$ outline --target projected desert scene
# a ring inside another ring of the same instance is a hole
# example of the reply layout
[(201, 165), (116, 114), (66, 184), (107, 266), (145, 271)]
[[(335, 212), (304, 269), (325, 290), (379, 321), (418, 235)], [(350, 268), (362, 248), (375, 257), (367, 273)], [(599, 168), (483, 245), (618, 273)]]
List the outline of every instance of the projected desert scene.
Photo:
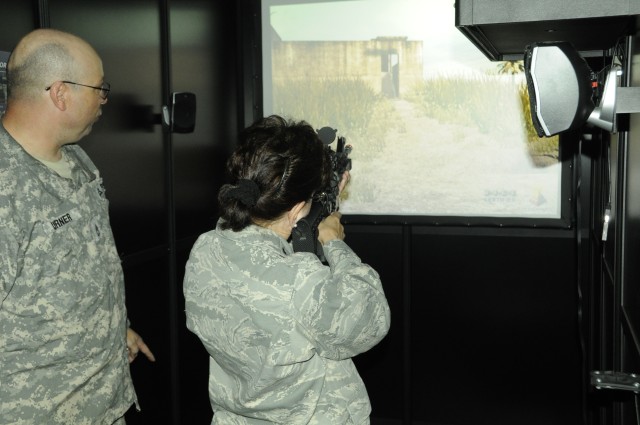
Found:
[[(560, 167), (557, 138), (538, 138), (531, 123), (528, 95), (522, 62), (490, 62), (477, 57), (464, 61), (463, 53), (455, 60), (443, 59), (442, 53), (456, 59), (453, 42), (443, 45), (442, 40), (448, 32), (433, 38), (390, 33), (391, 29), (379, 28), (379, 35), (359, 40), (357, 34), (331, 35), (332, 39), (305, 39), (301, 32), (291, 30), (292, 8), (297, 7), (297, 22), (307, 12), (318, 18), (319, 10), (306, 10), (301, 5), (272, 6), (268, 49), (265, 61), (265, 80), (271, 81), (271, 90), (265, 90), (265, 111), (307, 121), (317, 128), (328, 126), (335, 128), (353, 147), (351, 180), (340, 209), (348, 214), (477, 216), (558, 218), (560, 211)], [(444, 8), (439, 21), (449, 21), (451, 37), (464, 37), (455, 32), (453, 12)], [(369, 12), (384, 2), (372, 1), (336, 2), (336, 6), (354, 3), (354, 7), (367, 3)], [(394, 3), (396, 7), (424, 7), (420, 2), (401, 0)], [(394, 20), (387, 9), (383, 14), (389, 17), (384, 22)], [(314, 31), (313, 24), (299, 30)], [(433, 55), (434, 49), (440, 49), (439, 55)], [(438, 46), (428, 46), (438, 40)]]

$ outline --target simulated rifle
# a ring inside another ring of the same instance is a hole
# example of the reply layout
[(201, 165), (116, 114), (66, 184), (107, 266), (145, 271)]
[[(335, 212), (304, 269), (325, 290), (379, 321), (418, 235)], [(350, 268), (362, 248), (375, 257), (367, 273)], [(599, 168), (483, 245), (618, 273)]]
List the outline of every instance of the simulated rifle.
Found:
[(352, 145), (346, 145), (345, 137), (338, 137), (336, 151), (332, 150), (330, 145), (335, 141), (337, 130), (327, 127), (322, 127), (318, 132), (318, 136), (325, 144), (331, 159), (332, 173), (329, 185), (314, 196), (309, 214), (304, 218), (298, 221), (292, 232), (292, 244), (295, 252), (311, 252), (316, 254), (321, 261), (325, 262), (322, 246), (318, 238), (318, 225), (326, 217), (339, 210), (339, 186), (343, 175), (346, 171), (351, 170), (351, 159), (348, 157), (352, 149)]

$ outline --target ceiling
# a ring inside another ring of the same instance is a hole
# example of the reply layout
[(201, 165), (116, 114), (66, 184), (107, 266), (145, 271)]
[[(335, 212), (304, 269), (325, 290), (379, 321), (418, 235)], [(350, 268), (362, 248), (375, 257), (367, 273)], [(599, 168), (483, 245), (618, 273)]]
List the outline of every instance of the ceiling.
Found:
[[(549, 19), (549, 14), (537, 9), (533, 0), (526, 2), (528, 9), (519, 15), (514, 9), (504, 14), (499, 0), (457, 0), (456, 5), (456, 27), (480, 49), (489, 59), (494, 61), (522, 59), (527, 45), (537, 42), (552, 41), (570, 41), (583, 56), (602, 55), (603, 50), (613, 48), (620, 37), (635, 34), (639, 15), (630, 13), (629, 7), (623, 8), (620, 14), (613, 15), (611, 10), (607, 11), (608, 16), (598, 16), (599, 8), (589, 13), (593, 16), (585, 16), (584, 9), (580, 9), (583, 16), (579, 18), (566, 17), (571, 12), (557, 13), (562, 19)], [(513, 0), (508, 0), (511, 8), (516, 4)]]

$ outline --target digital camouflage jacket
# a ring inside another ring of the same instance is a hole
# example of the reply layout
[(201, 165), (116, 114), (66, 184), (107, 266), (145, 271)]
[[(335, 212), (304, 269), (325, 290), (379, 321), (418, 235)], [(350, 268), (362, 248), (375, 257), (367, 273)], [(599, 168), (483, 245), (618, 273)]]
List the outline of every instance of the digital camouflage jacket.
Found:
[(81, 148), (75, 145), (63, 146), (63, 153), (73, 163), (72, 179), (62, 178), (30, 155), (0, 126), (0, 424), (74, 424), (111, 424), (124, 414), (135, 401), (126, 350), (126, 315), (123, 273), (111, 230), (108, 215), (108, 204), (98, 170)]
[(212, 424), (238, 425), (257, 424), (324, 424), (329, 425), (368, 424), (371, 407), (365, 387), (352, 361), (353, 357), (372, 348), (387, 334), (390, 324), (390, 312), (377, 272), (361, 261), (345, 242), (336, 240), (324, 245), (324, 252), (329, 266), (324, 265), (312, 253), (293, 253), (291, 244), (270, 230), (254, 225), (239, 232), (222, 229), (218, 228), (201, 236), (194, 245), (187, 264), (184, 285), (188, 328), (200, 338), (210, 355), (209, 395), (214, 414)]

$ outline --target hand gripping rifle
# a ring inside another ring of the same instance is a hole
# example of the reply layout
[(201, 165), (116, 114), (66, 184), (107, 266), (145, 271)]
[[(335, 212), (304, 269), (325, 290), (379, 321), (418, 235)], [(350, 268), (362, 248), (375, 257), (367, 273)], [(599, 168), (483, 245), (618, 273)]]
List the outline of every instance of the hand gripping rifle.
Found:
[(351, 168), (351, 160), (348, 156), (352, 149), (352, 145), (346, 145), (345, 137), (338, 137), (337, 146), (334, 152), (329, 145), (335, 140), (337, 130), (327, 127), (322, 127), (318, 132), (318, 137), (326, 144), (331, 160), (332, 173), (329, 185), (314, 196), (309, 214), (304, 218), (298, 221), (292, 232), (292, 244), (295, 252), (311, 252), (316, 254), (321, 261), (325, 262), (322, 246), (318, 238), (318, 225), (325, 218), (334, 212), (339, 210), (339, 187), (343, 174)]

